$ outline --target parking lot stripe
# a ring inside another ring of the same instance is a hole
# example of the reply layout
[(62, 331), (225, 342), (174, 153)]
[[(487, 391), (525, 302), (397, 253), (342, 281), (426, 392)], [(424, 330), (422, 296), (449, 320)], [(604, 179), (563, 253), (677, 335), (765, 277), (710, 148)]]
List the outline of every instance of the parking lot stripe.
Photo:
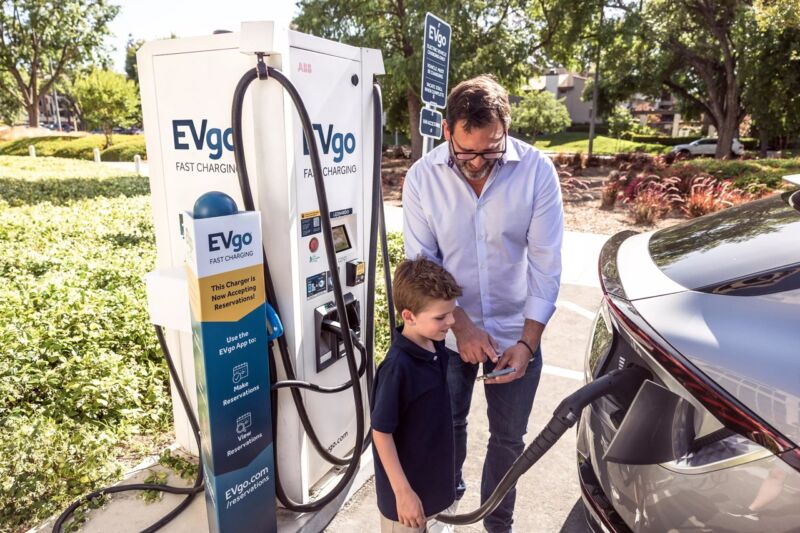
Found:
[(578, 305), (563, 299), (559, 299), (556, 303), (556, 308), (561, 307), (577, 313), (577, 314), (590, 320), (593, 320), (596, 314)]
[(542, 372), (546, 374), (582, 381), (584, 380), (584, 376), (582, 372), (577, 371), (563, 368), (555, 366), (544, 364), (542, 368)]

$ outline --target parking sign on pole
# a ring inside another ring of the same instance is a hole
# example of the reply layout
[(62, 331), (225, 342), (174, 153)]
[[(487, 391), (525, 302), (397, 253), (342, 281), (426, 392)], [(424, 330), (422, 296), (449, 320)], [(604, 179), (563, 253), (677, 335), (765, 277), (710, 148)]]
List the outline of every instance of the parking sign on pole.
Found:
[(427, 13), (425, 19), (423, 43), (421, 98), (426, 105), (421, 111), (419, 124), (420, 132), (426, 139), (423, 145), (423, 154), (428, 152), (432, 146), (432, 138), (441, 138), (442, 115), (435, 108), (445, 108), (448, 87), (449, 59), (451, 36), (451, 26), (431, 13)]
[(446, 104), (448, 78), (451, 26), (431, 13), (427, 13), (425, 20), (425, 32), (423, 42), (422, 100), (426, 104), (440, 108), (444, 108)]
[(438, 139), (441, 138), (442, 130), (442, 115), (439, 111), (425, 107), (421, 109), (419, 125), (419, 129), (422, 136)]

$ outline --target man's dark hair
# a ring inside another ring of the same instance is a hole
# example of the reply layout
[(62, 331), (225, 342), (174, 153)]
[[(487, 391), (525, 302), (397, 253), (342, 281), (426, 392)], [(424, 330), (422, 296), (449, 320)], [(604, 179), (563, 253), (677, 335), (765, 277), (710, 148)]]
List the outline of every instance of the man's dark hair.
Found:
[(483, 128), (498, 120), (507, 132), (511, 122), (511, 114), (507, 91), (502, 87), (492, 75), (484, 74), (464, 81), (453, 88), (447, 100), (446, 118), (449, 130), (452, 134), (458, 121), (465, 121), (463, 127), (466, 132), (470, 132), (472, 128)]
[(412, 260), (406, 260), (399, 264), (394, 273), (393, 289), (394, 303), (399, 314), (405, 309), (409, 309), (412, 313), (416, 314), (424, 310), (426, 306), (434, 300), (452, 300), (462, 295), (462, 290), (453, 277), (446, 269), (427, 259), (420, 257)]

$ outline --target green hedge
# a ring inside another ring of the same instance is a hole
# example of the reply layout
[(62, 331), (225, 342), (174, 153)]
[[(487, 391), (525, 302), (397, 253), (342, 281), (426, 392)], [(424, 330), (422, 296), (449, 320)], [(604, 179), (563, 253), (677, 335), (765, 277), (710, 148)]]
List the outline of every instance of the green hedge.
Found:
[[(388, 314), (387, 302), (382, 263), (382, 251), (378, 253), (376, 291), (376, 297), (375, 304), (376, 308), (375, 319), (375, 349), (374, 353), (376, 362), (382, 361), (388, 351), (390, 344), (389, 315)], [(398, 232), (394, 232), (387, 235), (387, 241), (389, 252), (389, 258), (392, 276), (397, 265), (403, 260), (405, 256), (402, 233)], [(398, 316), (397, 324), (401, 323)]]
[(126, 140), (119, 143), (115, 142), (108, 148), (101, 152), (101, 161), (117, 161), (130, 162), (134, 160), (134, 156), (138, 155), (144, 160), (146, 157), (146, 151), (145, 142), (143, 136), (135, 136), (137, 139)]
[(0, 244), (3, 250), (0, 260), (0, 412), (0, 531), (21, 531), (62, 510), (72, 499), (118, 478), (130, 461), (157, 451), (171, 432), (171, 407), (167, 371), (148, 317), (143, 276), (155, 264), (155, 246), (147, 178), (116, 174), (89, 162), (0, 157)]
[[(590, 129), (590, 124), (573, 124), (565, 129), (565, 132), (574, 133), (588, 133)], [(595, 124), (595, 133), (599, 135), (608, 135), (608, 125), (604, 123)]]
[[(687, 144), (704, 137), (698, 136), (675, 137), (659, 135), (623, 134), (623, 138), (627, 139), (633, 142), (640, 143), (660, 144), (666, 146), (675, 146), (681, 144)], [(754, 150), (758, 148), (758, 140), (753, 138), (740, 138), (740, 141), (746, 150)]]
[[(172, 415), (167, 371), (149, 320), (142, 276), (155, 265), (155, 247), (147, 179), (83, 161), (41, 157), (36, 159), (0, 156), (0, 269), (4, 282), (0, 287), (0, 460), (0, 531), (22, 531), (63, 510), (73, 500), (94, 489), (113, 483), (137, 458), (157, 452), (172, 435)], [(390, 346), (385, 286), (379, 280), (376, 301), (376, 358), (381, 361)], [(392, 268), (404, 257), (401, 233), (389, 234), (389, 255)]]
[(75, 159), (94, 160), (93, 149), (97, 148), (101, 150), (101, 161), (133, 161), (133, 155), (138, 153), (144, 159), (146, 155), (144, 135), (127, 135), (117, 134), (112, 136), (112, 145), (104, 151), (105, 139), (104, 135), (96, 135), (76, 136), (63, 135), (42, 137), (24, 138), (0, 144), (0, 155), (28, 156), (30, 144), (35, 147), (37, 156), (49, 156)]
[(666, 146), (673, 146), (681, 144), (688, 144), (703, 137), (696, 136), (674, 137), (659, 135), (624, 134), (623, 133), (623, 138), (630, 140), (633, 142), (660, 144)]
[(690, 161), (678, 162), (669, 167), (668, 171), (677, 175), (688, 175), (692, 173), (704, 172), (724, 180), (732, 180), (737, 187), (744, 188), (754, 185), (763, 184), (770, 188), (781, 187), (783, 175), (800, 173), (800, 158), (779, 160), (775, 159), (745, 160), (719, 160), (711, 158), (698, 158)]

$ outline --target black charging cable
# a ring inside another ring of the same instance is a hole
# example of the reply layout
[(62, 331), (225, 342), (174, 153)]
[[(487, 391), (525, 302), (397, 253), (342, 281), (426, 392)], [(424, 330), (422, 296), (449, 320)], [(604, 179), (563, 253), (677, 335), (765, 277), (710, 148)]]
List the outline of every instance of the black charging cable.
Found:
[[(244, 205), (247, 210), (254, 210), (255, 206), (250, 187), (242, 139), (242, 114), (246, 89), (256, 79), (272, 79), (278, 82), (290, 96), (298, 113), (309, 150), (317, 197), (321, 214), (322, 235), (325, 245), (327, 262), (331, 272), (337, 272), (337, 263), (335, 254), (326, 192), (323, 179), (322, 167), (310, 119), (302, 99), (293, 84), (278, 70), (267, 66), (263, 60), (263, 55), (259, 54), (257, 67), (245, 72), (236, 87), (232, 109), (232, 121), (235, 158)], [(309, 418), (299, 390), (301, 384), (295, 383), (289, 388), (302, 425), (314, 449), (327, 461), (336, 465), (346, 465), (345, 471), (334, 487), (315, 501), (308, 503), (293, 502), (282, 488), (277, 460), (275, 464), (276, 492), (279, 500), (287, 509), (297, 512), (313, 512), (322, 508), (339, 496), (350, 483), (358, 468), (361, 454), (365, 446), (365, 432), (364, 407), (360, 380), (356, 366), (354, 351), (351, 335), (345, 333), (342, 337), (352, 387), (356, 418), (355, 445), (349, 458), (343, 459), (335, 456), (322, 446)], [(334, 299), (343, 331), (351, 331), (339, 277), (332, 275)], [(284, 370), (289, 381), (297, 382), (285, 337), (281, 336), (277, 340)], [(267, 286), (267, 296), (276, 313), (280, 313), (265, 251), (262, 248), (265, 281)], [(277, 434), (274, 434), (273, 448), (277, 456)], [(273, 427), (276, 428), (277, 411), (273, 411)], [(273, 401), (273, 410), (277, 409), (277, 402)]]
[[(183, 494), (188, 495), (175, 508), (158, 521), (142, 531), (142, 533), (153, 533), (171, 521), (183, 511), (192, 501), (196, 494), (204, 490), (202, 461), (200, 462), (196, 478), (192, 487), (178, 487), (162, 484), (148, 484), (144, 483), (120, 485), (100, 489), (83, 496), (74, 502), (61, 513), (54, 524), (53, 533), (61, 533), (64, 523), (74, 512), (80, 506), (104, 495), (134, 490), (143, 491), (157, 491), (175, 494)], [(200, 447), (200, 431), (196, 416), (192, 410), (188, 399), (166, 343), (161, 326), (155, 326), (156, 334), (162, 351), (166, 359), (170, 375), (177, 390), (191, 426), (199, 450)]]
[(493, 512), (502, 501), (510, 490), (514, 488), (519, 478), (526, 472), (560, 439), (563, 434), (579, 420), (581, 411), (593, 401), (623, 387), (642, 382), (651, 375), (643, 367), (631, 366), (624, 369), (613, 371), (589, 383), (576, 391), (562, 401), (556, 409), (551, 419), (539, 434), (515, 461), (500, 481), (492, 493), (478, 509), (468, 513), (453, 515), (443, 513), (436, 516), (437, 521), (454, 525), (466, 525), (480, 521)]

